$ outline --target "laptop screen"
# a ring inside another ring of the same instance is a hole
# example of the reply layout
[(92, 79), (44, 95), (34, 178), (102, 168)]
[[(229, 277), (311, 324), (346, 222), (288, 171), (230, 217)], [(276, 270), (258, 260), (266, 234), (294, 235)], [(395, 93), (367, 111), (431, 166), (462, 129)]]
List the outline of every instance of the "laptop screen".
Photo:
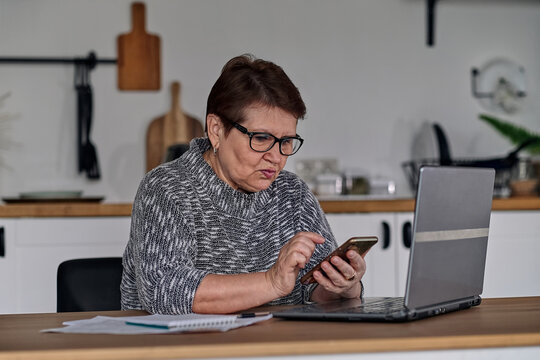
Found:
[(409, 308), (419, 308), (452, 300), (478, 295), (482, 292), (493, 191), (495, 170), (486, 168), (456, 167), (423, 167), (420, 172), (415, 210), (415, 217), (405, 299), (405, 305)]

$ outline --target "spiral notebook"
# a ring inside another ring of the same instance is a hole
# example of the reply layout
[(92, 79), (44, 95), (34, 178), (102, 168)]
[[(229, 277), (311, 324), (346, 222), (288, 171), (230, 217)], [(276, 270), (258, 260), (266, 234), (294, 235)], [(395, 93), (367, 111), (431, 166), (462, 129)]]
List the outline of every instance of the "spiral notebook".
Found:
[(234, 324), (238, 319), (237, 315), (193, 314), (177, 315), (169, 315), (157, 314), (145, 316), (125, 317), (123, 319), (127, 325), (143, 326), (157, 328), (166, 329), (189, 330), (194, 329), (219, 328)]
[(156, 334), (210, 331), (218, 331), (222, 332), (237, 328), (254, 324), (258, 322), (270, 319), (272, 315), (267, 313), (263, 314), (257, 313), (246, 313), (238, 315), (198, 314), (172, 315), (156, 315), (119, 317), (99, 316), (92, 318), (64, 322), (62, 328), (45, 329), (40, 332), (73, 333), (98, 334)]

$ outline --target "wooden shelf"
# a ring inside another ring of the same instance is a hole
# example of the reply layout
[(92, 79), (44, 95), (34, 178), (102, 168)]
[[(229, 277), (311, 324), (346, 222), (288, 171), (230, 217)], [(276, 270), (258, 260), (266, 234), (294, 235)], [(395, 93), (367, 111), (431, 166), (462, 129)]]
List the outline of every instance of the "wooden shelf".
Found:
[(323, 210), (327, 213), (365, 213), (374, 212), (410, 212), (414, 211), (414, 199), (399, 199), (377, 200), (345, 200), (321, 200), (320, 203)]
[(91, 204), (85, 203), (43, 203), (41, 204), (13, 204), (0, 206), (0, 218), (38, 217), (100, 217), (131, 216), (132, 203)]
[[(389, 199), (387, 200), (324, 200), (320, 201), (322, 209), (327, 213), (353, 213), (386, 212), (414, 212), (415, 199)], [(494, 199), (492, 209), (496, 211), (527, 210), (540, 210), (540, 197), (511, 197), (502, 199)]]
[[(102, 217), (131, 216), (132, 203), (111, 203), (99, 204), (77, 203), (43, 203), (41, 204), (13, 204), (0, 206), (0, 218), (41, 217)], [(327, 213), (361, 213), (384, 212), (414, 212), (414, 199), (391, 199), (377, 200), (373, 199), (363, 200), (354, 199), (350, 200), (344, 199), (321, 200), (320, 203), (323, 210)], [(511, 197), (513, 198), (497, 199), (493, 199), (493, 210), (498, 211), (527, 210), (540, 210), (540, 197)]]

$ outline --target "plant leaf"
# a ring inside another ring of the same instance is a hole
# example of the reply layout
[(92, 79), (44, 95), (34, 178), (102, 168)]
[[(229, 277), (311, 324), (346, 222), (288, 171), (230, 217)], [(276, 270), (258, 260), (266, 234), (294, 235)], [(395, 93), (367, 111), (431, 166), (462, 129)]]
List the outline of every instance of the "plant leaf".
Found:
[(497, 131), (502, 135), (511, 141), (514, 145), (519, 145), (530, 139), (537, 139), (537, 142), (528, 146), (523, 150), (531, 154), (540, 154), (540, 134), (532, 132), (522, 127), (486, 114), (480, 114), (479, 118), (484, 121), (490, 125)]

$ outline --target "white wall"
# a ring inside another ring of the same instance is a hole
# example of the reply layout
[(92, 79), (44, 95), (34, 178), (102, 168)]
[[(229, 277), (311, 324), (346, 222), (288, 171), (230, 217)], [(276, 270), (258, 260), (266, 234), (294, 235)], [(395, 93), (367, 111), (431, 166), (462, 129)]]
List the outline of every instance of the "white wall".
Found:
[[(103, 178), (93, 183), (76, 172), (76, 104), (73, 86), (73, 65), (0, 65), (0, 95), (9, 90), (12, 94), (0, 107), (0, 114), (18, 114), (14, 120), (0, 123), (0, 196), (14, 196), (23, 191), (63, 189), (83, 189), (86, 195), (105, 195), (108, 202), (131, 201), (145, 168), (144, 142), (146, 128), (152, 119), (165, 113), (169, 105), (168, 85), (175, 79), (183, 83), (182, 104), (186, 111), (202, 119), (209, 90), (225, 62), (235, 55), (248, 52), (280, 64), (300, 89), (308, 108), (308, 118), (299, 126), (299, 133), (307, 140), (301, 152), (290, 159), (287, 169), (294, 169), (294, 159), (317, 157), (338, 157), (342, 167), (358, 167), (397, 179), (399, 194), (409, 193), (399, 163), (410, 158), (413, 135), (424, 121), (437, 121), (446, 129), (454, 157), (504, 155), (513, 146), (476, 118), (482, 109), (470, 93), (470, 69), (496, 56), (510, 57), (526, 68), (528, 95), (521, 113), (505, 118), (540, 132), (540, 1), (524, 0), (441, 0), (437, 8), (436, 47), (425, 46), (425, 5), (423, 0), (271, 0), (147, 0), (147, 29), (162, 36), (162, 90), (158, 92), (118, 92), (116, 85), (116, 68), (111, 65), (100, 65), (91, 74), (95, 99), (93, 137), (98, 149)], [(99, 57), (116, 58), (116, 35), (130, 31), (130, 0), (0, 0), (0, 56), (83, 56), (94, 49)], [(3, 150), (10, 141), (17, 143)]]

